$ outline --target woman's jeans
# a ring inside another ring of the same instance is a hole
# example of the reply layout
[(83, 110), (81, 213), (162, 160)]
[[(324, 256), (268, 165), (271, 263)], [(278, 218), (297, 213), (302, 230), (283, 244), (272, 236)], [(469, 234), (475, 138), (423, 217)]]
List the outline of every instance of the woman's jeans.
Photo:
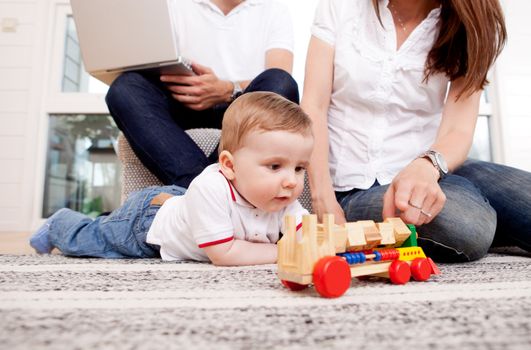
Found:
[(183, 195), (186, 189), (176, 186), (153, 186), (131, 194), (122, 206), (114, 211), (109, 215), (103, 215), (93, 219), (81, 213), (65, 208), (58, 211), (48, 219), (50, 240), (53, 246), (57, 248), (65, 255), (83, 257), (120, 258), (151, 258), (160, 257), (159, 246), (146, 243), (146, 235), (160, 206), (151, 204), (152, 199), (158, 194), (163, 192), (175, 195)]
[[(106, 96), (108, 108), (118, 127), (123, 133), (140, 161), (165, 185), (176, 185), (187, 188), (192, 180), (207, 166), (217, 161), (217, 149), (208, 157), (184, 131), (193, 128), (214, 128), (221, 129), (223, 114), (229, 105), (225, 103), (200, 112), (189, 109), (173, 98), (165, 85), (156, 78), (144, 76), (135, 72), (121, 74), (112, 84)], [(244, 93), (255, 91), (269, 91), (277, 93), (294, 102), (299, 103), (298, 85), (290, 74), (280, 69), (268, 69), (256, 77), (245, 90)]]
[[(467, 160), (458, 170), (442, 179), (439, 183), (447, 198), (444, 208), (434, 220), (428, 224), (418, 227), (419, 236), (418, 243), (432, 259), (442, 262), (455, 262), (475, 260), (485, 256), (495, 237), (498, 243), (516, 245), (531, 252), (531, 173), (505, 166), (487, 162), (472, 160)], [(338, 200), (345, 211), (347, 221), (353, 221), (371, 219), (375, 221), (382, 221), (383, 197), (388, 187), (378, 185), (366, 190), (355, 190), (337, 193)]]

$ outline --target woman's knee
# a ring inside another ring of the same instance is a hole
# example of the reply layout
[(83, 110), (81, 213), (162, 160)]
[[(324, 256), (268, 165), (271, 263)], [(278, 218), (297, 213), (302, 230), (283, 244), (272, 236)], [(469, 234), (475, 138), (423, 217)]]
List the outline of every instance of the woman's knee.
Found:
[(356, 190), (344, 196), (340, 196), (339, 202), (344, 211), (346, 220), (350, 222), (365, 220), (382, 221), (383, 197), (388, 187), (387, 184), (383, 186), (377, 186), (367, 190)]
[(471, 261), (479, 259), (486, 255), (492, 243), (496, 229), (497, 219), (495, 211), (477, 188), (470, 181), (458, 176), (452, 176), (452, 178), (440, 184), (447, 197), (447, 202), (440, 214), (429, 224), (419, 227), (419, 243), (426, 251), (427, 255), (438, 261), (445, 262), (454, 262)]

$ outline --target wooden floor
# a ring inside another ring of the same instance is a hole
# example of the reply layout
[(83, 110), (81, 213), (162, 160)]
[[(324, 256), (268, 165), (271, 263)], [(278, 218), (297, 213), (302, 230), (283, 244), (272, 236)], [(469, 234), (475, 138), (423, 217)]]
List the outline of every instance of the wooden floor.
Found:
[(0, 232), (0, 254), (15, 254), (19, 255), (26, 254), (35, 254), (35, 251), (29, 246), (28, 241), (29, 237), (31, 233), (22, 233), (20, 232), (16, 233), (4, 232)]

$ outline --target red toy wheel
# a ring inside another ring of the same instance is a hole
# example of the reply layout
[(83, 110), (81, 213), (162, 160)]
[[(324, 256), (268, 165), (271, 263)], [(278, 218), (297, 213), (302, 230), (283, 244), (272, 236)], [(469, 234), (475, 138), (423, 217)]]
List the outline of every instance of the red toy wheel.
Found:
[(313, 282), (316, 290), (322, 297), (333, 298), (343, 295), (350, 286), (351, 280), (351, 274), (349, 265), (343, 258), (336, 256), (328, 256), (319, 260), (314, 267), (313, 276)]
[(431, 274), (431, 268), (430, 264), (427, 259), (423, 258), (417, 258), (412, 261), (410, 266), (411, 272), (411, 274), (416, 281), (424, 281), (428, 280)]
[(308, 287), (308, 285), (305, 285), (290, 281), (285, 280), (281, 280), (281, 283), (286, 287), (292, 291), (299, 291), (304, 289)]
[(410, 280), (411, 274), (410, 268), (408, 264), (404, 261), (394, 260), (389, 267), (389, 275), (390, 279), (393, 284), (406, 284)]

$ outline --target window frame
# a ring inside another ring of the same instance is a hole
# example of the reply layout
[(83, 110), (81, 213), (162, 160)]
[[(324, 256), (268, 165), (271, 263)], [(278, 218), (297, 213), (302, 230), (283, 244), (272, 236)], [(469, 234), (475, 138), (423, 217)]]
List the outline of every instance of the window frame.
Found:
[(105, 102), (105, 94), (99, 93), (77, 92), (62, 92), (62, 76), (64, 64), (65, 38), (66, 27), (67, 23), (66, 18), (72, 15), (71, 8), (68, 1), (60, 0), (54, 0), (55, 4), (53, 14), (53, 32), (51, 36), (52, 47), (51, 54), (49, 75), (47, 80), (48, 84), (47, 89), (45, 108), (47, 114), (70, 114), (74, 113), (91, 114), (108, 114), (109, 112)]
[(41, 87), (43, 91), (39, 111), (38, 136), (39, 154), (36, 156), (37, 160), (33, 203), (32, 214), (34, 226), (42, 225), (45, 220), (42, 216), (45, 186), (46, 156), (50, 115), (84, 114), (97, 115), (106, 115), (110, 114), (105, 101), (105, 93), (75, 92), (62, 92), (62, 77), (64, 66), (65, 42), (65, 35), (67, 27), (67, 17), (73, 14), (68, 0), (48, 0), (48, 7), (47, 26), (45, 40), (44, 58), (40, 67), (44, 73)]

